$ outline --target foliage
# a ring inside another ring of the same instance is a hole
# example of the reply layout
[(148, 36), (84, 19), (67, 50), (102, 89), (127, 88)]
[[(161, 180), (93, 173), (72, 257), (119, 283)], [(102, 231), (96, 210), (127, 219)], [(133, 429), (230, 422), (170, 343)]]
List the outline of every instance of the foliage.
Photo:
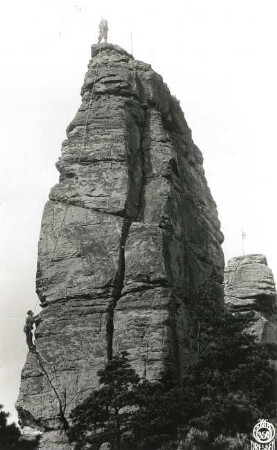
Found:
[(85, 448), (98, 449), (102, 443), (108, 441), (114, 450), (149, 450), (158, 448), (176, 435), (177, 429), (178, 402), (176, 397), (177, 391), (169, 389), (162, 382), (151, 383), (146, 380), (140, 380), (128, 362), (126, 352), (122, 352), (107, 363), (105, 369), (98, 372), (100, 385), (99, 389), (93, 392), (83, 403), (73, 410), (71, 416), (73, 424), (68, 434), (71, 442), (75, 442), (76, 450), (82, 449), (86, 445), (90, 446)]
[(207, 447), (209, 443), (208, 431), (202, 431), (195, 428), (191, 428), (188, 433), (185, 440), (184, 446), (183, 448), (187, 450), (193, 450), (196, 448), (200, 450), (207, 450)]
[(191, 428), (187, 434), (185, 441), (182, 441), (178, 447), (178, 450), (244, 450), (249, 447), (249, 437), (244, 434), (238, 434), (234, 437), (226, 436), (221, 434), (214, 439), (212, 442), (207, 431), (202, 431), (196, 428)]
[(134, 437), (134, 450), (153, 450), (158, 449), (175, 438), (178, 432), (178, 425), (179, 413), (181, 405), (178, 395), (178, 389), (168, 389), (167, 383), (154, 383), (144, 380), (137, 387), (135, 392), (136, 404), (138, 408), (136, 413), (132, 419), (132, 430)]
[(198, 360), (186, 378), (182, 381), (183, 389), (194, 393), (194, 398), (189, 399), (187, 395), (184, 401), (190, 414), (188, 425), (207, 431), (212, 439), (221, 434), (233, 436), (237, 433), (249, 433), (259, 417), (273, 418), (275, 413), (276, 383), (276, 371), (270, 364), (269, 360), (276, 352), (273, 347), (257, 343), (256, 337), (248, 332), (249, 326), (254, 320), (252, 314), (233, 314), (227, 311), (218, 311), (212, 304), (203, 308), (203, 303), (196, 306), (196, 318), (201, 323), (199, 327), (201, 331), (198, 336), (200, 343)]
[(100, 387), (72, 412), (73, 425), (69, 432), (70, 439), (74, 442), (76, 450), (84, 448), (98, 450), (101, 443), (109, 441), (112, 450), (143, 450), (170, 449), (223, 450), (228, 449), (239, 450), (245, 448), (247, 436), (252, 430), (259, 417), (265, 417), (270, 420), (275, 415), (276, 381), (276, 371), (269, 362), (271, 357), (276, 359), (276, 346), (259, 344), (249, 331), (249, 327), (254, 321), (253, 314), (234, 314), (223, 310), (218, 310), (211, 296), (204, 302), (200, 292), (194, 301), (191, 313), (192, 322), (191, 326), (193, 347), (196, 357), (195, 363), (188, 371), (183, 379), (170, 384), (164, 380), (155, 383), (144, 380), (140, 380), (129, 364), (126, 352), (116, 356), (98, 374), (100, 378)]
[(3, 411), (3, 405), (0, 405), (0, 450), (32, 450), (37, 446), (34, 443), (24, 442), (20, 440), (21, 434), (20, 430), (14, 423), (8, 424), (7, 420), (9, 416), (9, 413)]
[(15, 449), (17, 448), (17, 444), (20, 436), (20, 431), (16, 426), (14, 423), (8, 425), (7, 420), (9, 413), (4, 412), (3, 409), (3, 405), (0, 405), (0, 449), (3, 450), (8, 450)]
[(127, 352), (122, 352), (107, 363), (105, 369), (98, 371), (100, 385), (99, 389), (92, 392), (85, 402), (76, 408), (72, 413), (72, 419), (73, 425), (69, 431), (69, 438), (76, 443), (76, 449), (81, 449), (85, 443), (89, 443), (92, 449), (98, 449), (102, 442), (108, 441), (114, 449), (128, 448), (130, 438), (129, 434), (130, 428), (130, 420), (134, 412), (131, 407), (135, 404), (133, 388), (139, 383), (139, 378), (131, 367), (127, 360)]

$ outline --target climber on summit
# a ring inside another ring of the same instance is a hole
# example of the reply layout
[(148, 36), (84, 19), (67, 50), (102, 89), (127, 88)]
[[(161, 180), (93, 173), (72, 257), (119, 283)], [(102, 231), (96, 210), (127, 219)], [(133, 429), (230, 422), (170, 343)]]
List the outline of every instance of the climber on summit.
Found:
[(35, 349), (33, 331), (33, 327), (35, 323), (35, 319), (34, 314), (30, 309), (28, 312), (27, 310), (27, 316), (24, 328), (24, 331), (26, 335), (26, 341), (28, 346), (31, 351)]
[(108, 21), (105, 19), (101, 18), (101, 21), (99, 25), (99, 30), (98, 45), (104, 38), (105, 43), (107, 43), (108, 29)]

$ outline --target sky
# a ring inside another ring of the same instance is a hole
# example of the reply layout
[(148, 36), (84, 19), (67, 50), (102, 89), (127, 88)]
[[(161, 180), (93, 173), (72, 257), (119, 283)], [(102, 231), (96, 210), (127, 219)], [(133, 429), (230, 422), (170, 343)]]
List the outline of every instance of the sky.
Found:
[(11, 0), (1, 4), (0, 31), (0, 118), (1, 154), (0, 187), (0, 401), (11, 414), (11, 419), (16, 420), (14, 406), (18, 393), (21, 372), (27, 352), (23, 330), (26, 312), (37, 304), (35, 285), (38, 240), (43, 209), (51, 187), (59, 180), (55, 164), (59, 156), (66, 129), (81, 103), (80, 92), (90, 55), (90, 46), (97, 41), (99, 23), (102, 15), (109, 20), (109, 41), (133, 52), (135, 58), (151, 64), (154, 70), (161, 74), (172, 92), (180, 101), (195, 142), (203, 153), (206, 176), (213, 196), (217, 204), (225, 240), (223, 247), (226, 260), (242, 254), (241, 232), (246, 231), (245, 253), (264, 253), (277, 280), (276, 209), (276, 148), (277, 69), (276, 54), (277, 30), (277, 5), (275, 0), (173, 0), (166, 2), (151, 0), (24, 0)]

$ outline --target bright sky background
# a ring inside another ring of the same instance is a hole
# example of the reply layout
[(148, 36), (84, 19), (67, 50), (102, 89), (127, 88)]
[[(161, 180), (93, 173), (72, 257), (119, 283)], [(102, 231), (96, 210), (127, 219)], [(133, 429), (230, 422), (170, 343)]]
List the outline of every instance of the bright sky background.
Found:
[(163, 77), (172, 92), (180, 101), (195, 141), (203, 153), (207, 179), (217, 205), (225, 239), (224, 249), (226, 259), (242, 254), (241, 231), (246, 231), (245, 249), (247, 253), (264, 253), (277, 279), (276, 216), (276, 148), (277, 69), (276, 56), (277, 32), (277, 0), (173, 0), (164, 2), (153, 0), (23, 0), (2, 1), (0, 23), (0, 120), (1, 152), (0, 187), (0, 402), (14, 414), (13, 405), (17, 397), (21, 372), (26, 356), (25, 337), (22, 330), (27, 309), (34, 309), (37, 299), (35, 292), (35, 278), (38, 240), (43, 207), (50, 189), (58, 181), (58, 173), (55, 167), (67, 126), (74, 116), (80, 104), (80, 90), (90, 56), (90, 45), (97, 41), (99, 21), (102, 15), (109, 20), (109, 41), (131, 51), (131, 31), (132, 29), (134, 57), (151, 64)]

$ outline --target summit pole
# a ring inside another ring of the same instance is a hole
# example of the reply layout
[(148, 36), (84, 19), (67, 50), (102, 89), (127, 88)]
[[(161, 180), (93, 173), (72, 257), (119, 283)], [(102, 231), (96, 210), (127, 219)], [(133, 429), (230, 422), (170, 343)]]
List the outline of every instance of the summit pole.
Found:
[(243, 231), (242, 230), (241, 236), (242, 242), (242, 246), (243, 256), (245, 256), (245, 252), (244, 241), (246, 238), (246, 233)]

